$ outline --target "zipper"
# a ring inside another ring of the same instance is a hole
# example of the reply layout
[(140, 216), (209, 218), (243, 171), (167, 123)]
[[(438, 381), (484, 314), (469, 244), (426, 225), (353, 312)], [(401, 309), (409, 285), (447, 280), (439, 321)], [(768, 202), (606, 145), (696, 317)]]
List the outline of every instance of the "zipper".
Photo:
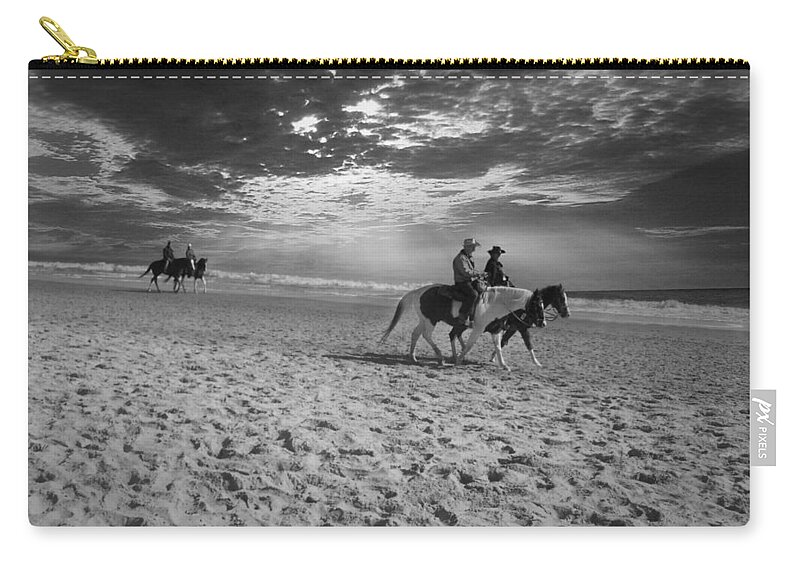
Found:
[(43, 17), (39, 19), (39, 23), (52, 38), (64, 49), (64, 54), (58, 55), (45, 56), (40, 60), (44, 63), (69, 64), (71, 63), (80, 64), (94, 65), (99, 63), (96, 53), (93, 49), (76, 45), (71, 39), (61, 26), (49, 17)]
[(38, 21), (47, 32), (64, 50), (64, 54), (47, 56), (29, 62), (29, 69), (77, 68), (110, 69), (114, 68), (227, 69), (237, 68), (248, 69), (281, 68), (304, 69), (379, 69), (383, 68), (432, 69), (568, 69), (583, 70), (596, 69), (645, 70), (650, 69), (675, 70), (750, 69), (749, 62), (742, 59), (706, 58), (661, 58), (657, 59), (615, 58), (543, 59), (473, 58), (410, 59), (360, 58), (300, 59), (276, 58), (229, 58), (207, 59), (142, 58), (100, 59), (93, 49), (76, 45), (55, 21), (47, 17), (43, 17)]

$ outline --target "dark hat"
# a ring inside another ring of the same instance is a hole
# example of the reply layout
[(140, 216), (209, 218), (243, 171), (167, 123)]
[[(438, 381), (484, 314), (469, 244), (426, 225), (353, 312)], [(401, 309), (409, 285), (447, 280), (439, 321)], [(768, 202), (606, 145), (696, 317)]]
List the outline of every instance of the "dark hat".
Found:
[(503, 254), (507, 252), (504, 250), (499, 246), (492, 246), (494, 247), (490, 250), (488, 250), (488, 253), (498, 253)]

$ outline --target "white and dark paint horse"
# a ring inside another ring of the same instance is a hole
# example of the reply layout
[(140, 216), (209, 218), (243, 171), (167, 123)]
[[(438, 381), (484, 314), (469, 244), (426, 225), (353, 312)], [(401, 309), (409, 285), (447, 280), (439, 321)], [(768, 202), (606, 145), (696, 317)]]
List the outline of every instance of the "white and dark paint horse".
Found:
[[(486, 332), (491, 334), (502, 333), (501, 347), (505, 347), (510, 339), (515, 333), (519, 332), (535, 366), (542, 366), (535, 354), (530, 336), (530, 329), (533, 325), (541, 328), (542, 324), (537, 322), (534, 315), (526, 313), (522, 308), (492, 322), (486, 328)], [(562, 284), (549, 286), (539, 289), (546, 314), (546, 321), (551, 321), (559, 317), (566, 318), (570, 316), (569, 304), (566, 291)], [(454, 338), (459, 340), (463, 348), (464, 342), (461, 336), (468, 327), (458, 324), (450, 332), (451, 344), (454, 344)], [(497, 352), (493, 352), (490, 362), (495, 360)]]
[[(457, 318), (461, 302), (454, 300), (448, 295), (449, 285), (433, 284), (410, 291), (399, 302), (392, 320), (380, 341), (384, 342), (407, 310), (413, 308), (419, 319), (419, 323), (412, 333), (409, 356), (416, 363), (415, 349), (420, 335), (430, 344), (439, 359), (440, 364), (444, 364), (444, 356), (433, 340), (432, 333), (437, 323), (442, 321), (454, 326), (458, 325)], [(475, 306), (472, 332), (463, 347), (461, 354), (457, 354), (454, 339), (450, 338), (454, 363), (459, 365), (489, 324), (495, 320), (516, 310), (522, 310), (534, 316), (535, 320), (543, 326), (545, 322), (543, 302), (538, 290), (533, 292), (525, 289), (505, 287), (489, 287), (479, 298)], [(498, 358), (498, 365), (510, 370), (502, 355), (501, 332), (492, 333), (492, 338)]]

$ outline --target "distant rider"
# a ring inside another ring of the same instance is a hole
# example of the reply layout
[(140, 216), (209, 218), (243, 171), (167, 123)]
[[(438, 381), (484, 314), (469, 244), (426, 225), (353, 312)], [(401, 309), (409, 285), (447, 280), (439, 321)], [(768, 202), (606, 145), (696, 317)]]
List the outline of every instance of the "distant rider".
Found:
[(488, 252), (490, 256), (485, 268), (485, 272), (488, 276), (488, 285), (492, 287), (499, 286), (505, 286), (514, 287), (510, 280), (505, 274), (503, 268), (503, 264), (499, 261), (500, 255), (506, 253), (500, 246), (494, 246)]
[(193, 251), (191, 242), (189, 243), (186, 250), (185, 257), (189, 259), (191, 266), (193, 274), (196, 269), (196, 257)]
[(481, 272), (476, 270), (472, 254), (475, 250), (480, 245), (475, 238), (466, 238), (463, 243), (463, 248), (453, 260), (453, 265), (455, 286), (454, 289), (462, 303), (457, 321), (461, 324), (466, 325), (467, 320), (475, 302), (480, 295), (472, 284), (482, 276)]
[(170, 262), (174, 260), (174, 253), (171, 247), (171, 240), (166, 245), (162, 250), (163, 259), (164, 263), (164, 267), (163, 272), (166, 272)]

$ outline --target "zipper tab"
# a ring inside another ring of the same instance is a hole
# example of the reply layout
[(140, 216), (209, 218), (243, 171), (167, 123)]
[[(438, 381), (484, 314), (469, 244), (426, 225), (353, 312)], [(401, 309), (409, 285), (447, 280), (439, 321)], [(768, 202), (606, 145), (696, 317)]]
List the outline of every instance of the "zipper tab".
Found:
[(53, 61), (59, 63), (68, 63), (99, 64), (96, 52), (90, 48), (79, 46), (76, 45), (62, 28), (53, 19), (46, 17), (41, 17), (38, 22), (56, 42), (66, 51), (61, 55), (56, 55), (46, 56), (41, 59), (44, 61)]

